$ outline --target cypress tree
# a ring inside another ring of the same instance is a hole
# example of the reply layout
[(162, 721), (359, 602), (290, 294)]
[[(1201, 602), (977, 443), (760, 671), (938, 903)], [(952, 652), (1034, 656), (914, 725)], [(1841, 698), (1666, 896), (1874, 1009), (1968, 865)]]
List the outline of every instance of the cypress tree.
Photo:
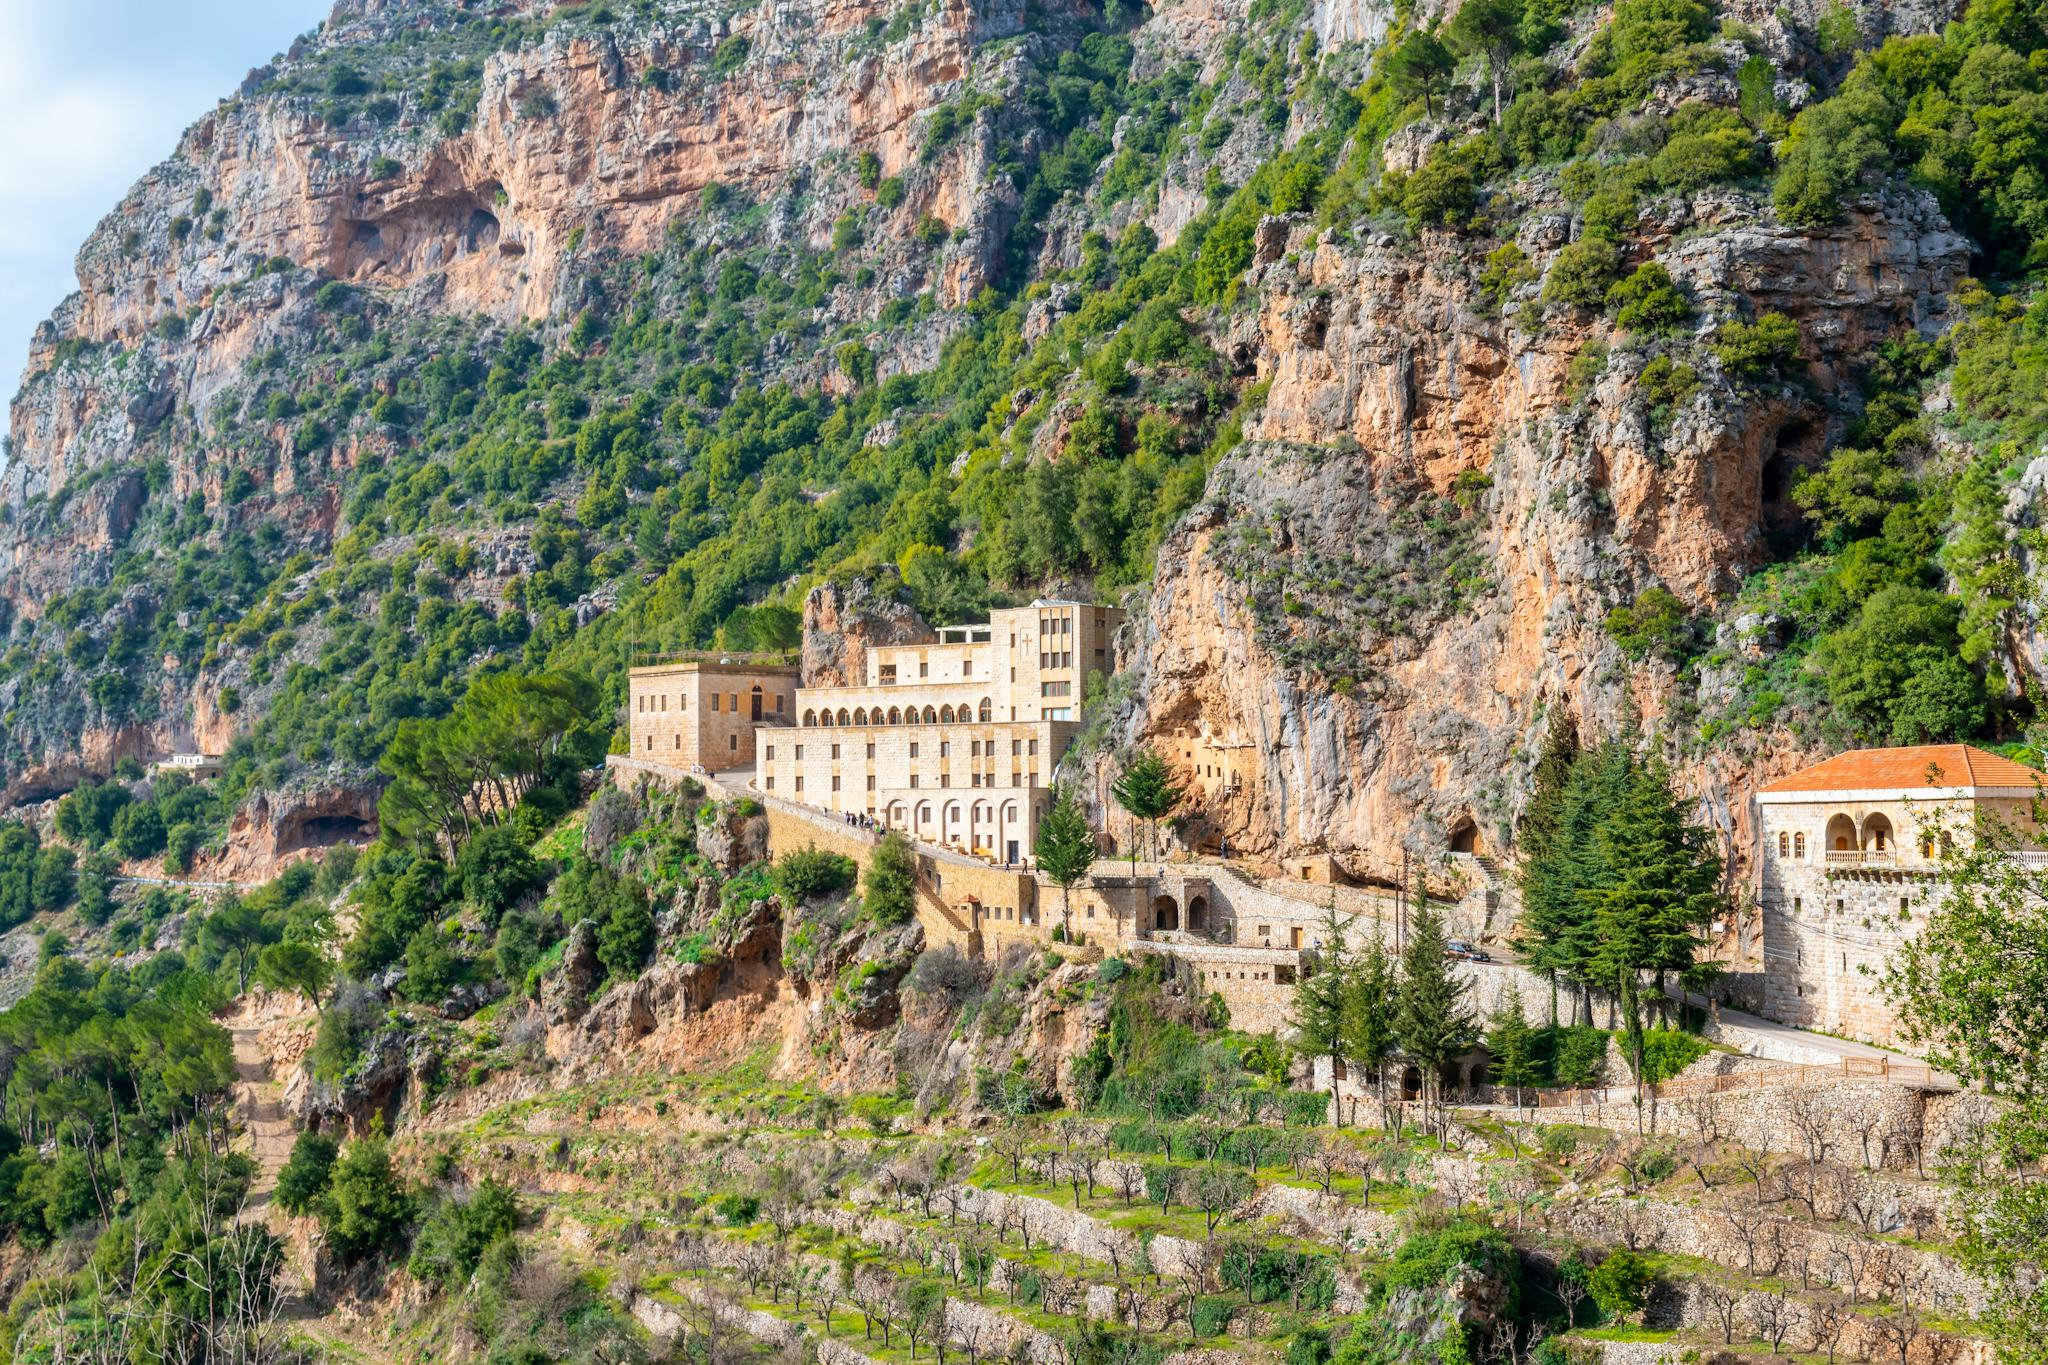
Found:
[(1610, 740), (1576, 758), (1559, 806), (1557, 823), (1543, 850), (1525, 865), (1523, 930), (1529, 942), (1528, 964), (1554, 981), (1563, 979), (1583, 989), (1597, 979), (1594, 960), (1599, 947), (1599, 932), (1588, 893), (1609, 883), (1599, 831), (1625, 799), (1638, 766), (1632, 750), (1623, 744)]
[(1603, 871), (1600, 880), (1586, 884), (1584, 898), (1598, 942), (1588, 966), (1592, 978), (1613, 983), (1621, 1001), (1636, 1079), (1638, 1104), (1642, 1098), (1643, 973), (1682, 970), (1691, 965), (1701, 940), (1698, 933), (1720, 906), (1722, 862), (1709, 831), (1689, 821), (1664, 764), (1658, 762), (1634, 768), (1618, 802), (1596, 832), (1593, 857)]
[(1294, 997), (1291, 1021), (1305, 1048), (1314, 1054), (1331, 1058), (1334, 1095), (1335, 1064), (1343, 1055), (1345, 1015), (1350, 989), (1352, 966), (1345, 942), (1345, 928), (1333, 901), (1326, 909), (1321, 926), (1323, 943), (1317, 948), (1317, 961), (1313, 973), (1300, 979)]
[(1526, 1017), (1523, 1000), (1518, 986), (1511, 983), (1489, 1024), (1486, 1042), (1492, 1061), (1493, 1082), (1496, 1088), (1510, 1087), (1514, 1090), (1517, 1107), (1521, 1105), (1523, 1089), (1534, 1084), (1537, 1078), (1533, 1055), (1533, 1031)]
[(1034, 846), (1038, 868), (1062, 890), (1062, 927), (1065, 937), (1071, 940), (1071, 888), (1087, 876), (1097, 853), (1094, 835), (1071, 790), (1063, 787), (1056, 797), (1054, 804), (1041, 821)]
[(1385, 1076), (1387, 1061), (1395, 1047), (1393, 1023), (1398, 977), (1383, 936), (1377, 931), (1351, 964), (1343, 1019), (1344, 1055), (1373, 1073), (1384, 1113), (1386, 1097)]
[[(1179, 807), (1185, 795), (1184, 789), (1175, 782), (1170, 767), (1155, 751), (1146, 748), (1126, 764), (1111, 787), (1111, 794), (1132, 817), (1145, 823), (1152, 856), (1157, 857), (1156, 825), (1158, 820), (1168, 817)], [(1135, 877), (1136, 848), (1133, 840), (1132, 859)]]
[[(1426, 897), (1417, 896), (1417, 909), (1404, 954), (1393, 1029), (1403, 1052), (1422, 1069), (1426, 1114), (1431, 1115), (1441, 1106), (1441, 1067), (1472, 1044), (1475, 1024), (1465, 998), (1470, 984), (1457, 976), (1445, 954), (1446, 939), (1440, 915)], [(1439, 1133), (1447, 1146), (1447, 1130)]]

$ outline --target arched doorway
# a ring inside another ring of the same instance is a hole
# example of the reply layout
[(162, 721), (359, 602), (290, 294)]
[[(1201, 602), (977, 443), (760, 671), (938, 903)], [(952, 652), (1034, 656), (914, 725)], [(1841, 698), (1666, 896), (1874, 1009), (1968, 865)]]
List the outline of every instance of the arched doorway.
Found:
[(1475, 822), (1469, 816), (1460, 819), (1450, 832), (1450, 851), (1459, 854), (1476, 855), (1483, 852), (1480, 834)]
[(1188, 900), (1186, 916), (1186, 929), (1192, 933), (1206, 933), (1208, 928), (1206, 921), (1208, 909), (1205, 896), (1197, 895)]
[(1862, 846), (1866, 851), (1889, 852), (1895, 849), (1893, 827), (1887, 816), (1880, 812), (1874, 812), (1865, 818), (1862, 829)]
[(757, 722), (763, 719), (763, 689), (758, 685), (754, 685), (750, 692), (750, 720)]
[(1153, 902), (1153, 929), (1165, 931), (1177, 931), (1179, 927), (1179, 907), (1174, 899), (1167, 895), (1156, 896)]
[(1837, 813), (1828, 821), (1825, 848), (1832, 852), (1846, 852), (1856, 850), (1860, 844), (1855, 821), (1846, 814)]
[(1399, 1082), (1399, 1099), (1406, 1101), (1420, 1100), (1422, 1089), (1422, 1074), (1417, 1067), (1410, 1065), (1403, 1069)]

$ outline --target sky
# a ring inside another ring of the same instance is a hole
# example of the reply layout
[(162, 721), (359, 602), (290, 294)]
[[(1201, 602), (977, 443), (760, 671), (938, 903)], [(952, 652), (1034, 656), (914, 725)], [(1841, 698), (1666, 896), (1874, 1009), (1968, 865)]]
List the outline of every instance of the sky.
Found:
[(148, 169), (173, 151), (183, 130), (237, 87), (250, 69), (263, 64), (324, 18), (333, 0), (0, 0), (0, 428), (4, 428), (4, 403), (17, 389), (33, 330), (76, 285), (74, 257), (88, 233)]

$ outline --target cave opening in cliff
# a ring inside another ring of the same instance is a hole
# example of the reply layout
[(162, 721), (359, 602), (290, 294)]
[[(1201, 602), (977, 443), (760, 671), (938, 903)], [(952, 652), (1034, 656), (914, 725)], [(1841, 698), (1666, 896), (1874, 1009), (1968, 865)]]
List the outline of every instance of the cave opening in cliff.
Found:
[(1469, 817), (1463, 817), (1451, 829), (1449, 844), (1451, 852), (1459, 854), (1476, 855), (1484, 852), (1480, 833), (1474, 821)]
[(1761, 464), (1759, 499), (1760, 522), (1772, 559), (1786, 559), (1803, 549), (1810, 536), (1810, 524), (1792, 494), (1802, 476), (1810, 467), (1819, 450), (1821, 432), (1808, 419), (1795, 418), (1777, 429)]
[(345, 842), (363, 843), (375, 837), (375, 828), (370, 822), (343, 815), (316, 815), (288, 824), (280, 833), (277, 850), (281, 853), (310, 848), (321, 848)]

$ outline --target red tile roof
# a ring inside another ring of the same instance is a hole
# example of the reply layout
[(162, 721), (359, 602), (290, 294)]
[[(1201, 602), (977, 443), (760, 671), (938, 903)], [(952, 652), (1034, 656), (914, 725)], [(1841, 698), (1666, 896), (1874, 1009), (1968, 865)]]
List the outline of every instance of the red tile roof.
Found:
[(2032, 788), (2038, 783), (2048, 788), (2048, 774), (1973, 746), (1950, 744), (1847, 751), (1761, 787), (1763, 793), (1804, 792), (1916, 788), (1921, 787), (1980, 788), (1985, 787)]

